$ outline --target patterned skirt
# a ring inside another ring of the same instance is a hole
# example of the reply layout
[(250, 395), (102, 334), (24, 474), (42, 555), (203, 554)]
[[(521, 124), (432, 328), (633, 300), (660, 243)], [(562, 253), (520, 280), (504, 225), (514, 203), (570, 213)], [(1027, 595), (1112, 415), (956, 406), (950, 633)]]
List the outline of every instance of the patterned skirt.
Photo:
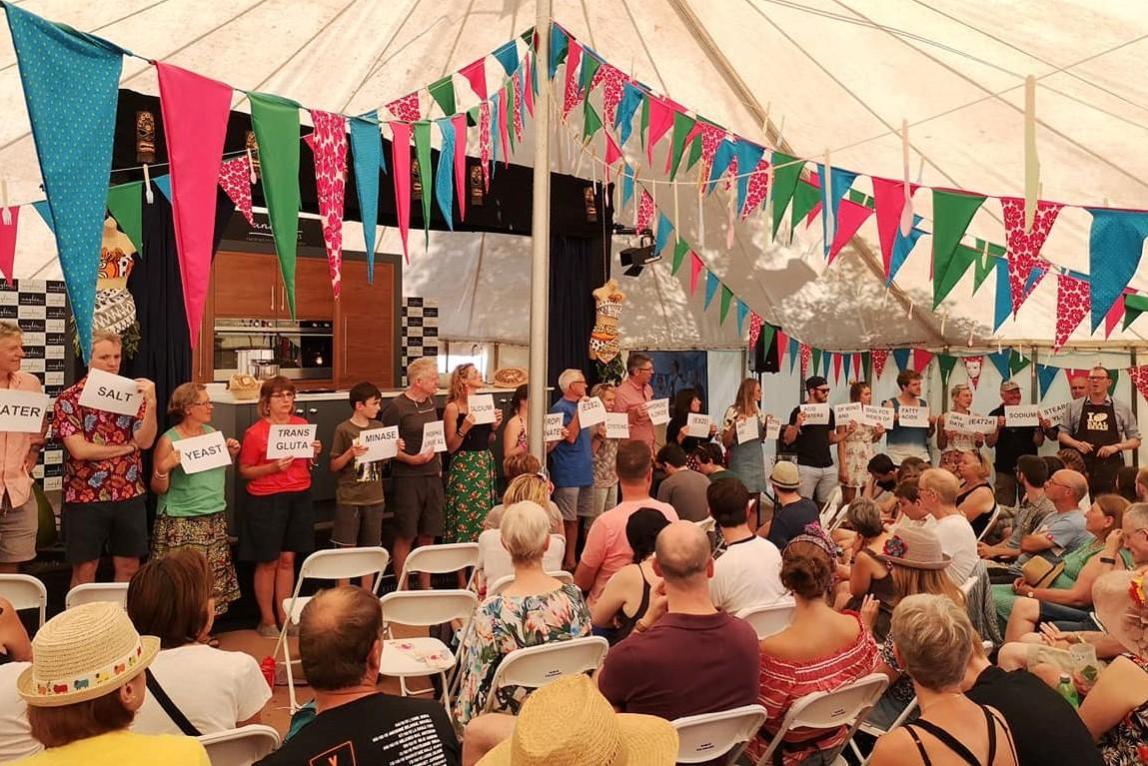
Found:
[(179, 548), (192, 548), (201, 552), (206, 558), (213, 577), (213, 595), (215, 602), (215, 612), (217, 616), (226, 612), (229, 604), (241, 597), (231, 553), (225, 512), (219, 512), (205, 516), (177, 517), (161, 515), (156, 518), (153, 532), (152, 553), (157, 560)]
[(445, 542), (475, 542), (483, 529), (483, 520), (497, 501), (495, 495), (495, 470), (493, 456), (489, 450), (460, 451), (451, 456), (445, 499)]

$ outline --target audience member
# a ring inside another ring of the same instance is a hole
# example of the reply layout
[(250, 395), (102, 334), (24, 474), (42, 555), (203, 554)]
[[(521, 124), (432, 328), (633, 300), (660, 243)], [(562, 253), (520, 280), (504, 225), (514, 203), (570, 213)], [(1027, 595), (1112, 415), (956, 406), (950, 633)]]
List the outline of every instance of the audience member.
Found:
[[(756, 378), (745, 378), (740, 385), (734, 402), (725, 412), (722, 423), (721, 442), (728, 452), (730, 471), (739, 478), (751, 494), (759, 494), (766, 489), (762, 445), (765, 435), (765, 415), (760, 408), (761, 386)], [(741, 443), (737, 434), (737, 425), (747, 421), (754, 421), (757, 437)]]
[(950, 412), (939, 415), (936, 436), (937, 447), (941, 452), (939, 467), (949, 470), (961, 478), (960, 463), (964, 453), (977, 451), (983, 446), (985, 439), (982, 433), (950, 427), (950, 415), (954, 413), (967, 416), (972, 414), (970, 409), (973, 399), (972, 388), (967, 384), (957, 384), (950, 390), (951, 406)]
[(896, 506), (896, 499), (893, 493), (897, 485), (897, 468), (887, 454), (879, 453), (872, 457), (866, 467), (868, 477), (860, 496), (873, 500), (878, 506), (884, 516), (890, 516)]
[(882, 558), (885, 544), (890, 535), (883, 523), (879, 510), (873, 502), (862, 497), (851, 503), (847, 511), (846, 521), (855, 532), (849, 557), (851, 564), (847, 567), (848, 579), (839, 586), (842, 590), (835, 605), (839, 610), (860, 611), (866, 596), (872, 597), (876, 602), (878, 610), (872, 627), (875, 636), (879, 642), (887, 635), (892, 612), (897, 600), (896, 584), (891, 572), (892, 568)]
[[(806, 423), (806, 415), (798, 405), (791, 412), (788, 423), (782, 433), (782, 443), (797, 456), (801, 495), (821, 504), (827, 502), (838, 482), (838, 473), (834, 468), (830, 445), (837, 444), (858, 430), (859, 424), (852, 422), (837, 429), (834, 413), (830, 410), (827, 424)], [(805, 381), (806, 403), (828, 407), (829, 385), (824, 377), (814, 375)]]
[(911, 456), (905, 458), (898, 464), (896, 478), (897, 483), (914, 480), (919, 477), (922, 472), (930, 467), (930, 463), (927, 461), (915, 456)]
[[(601, 423), (593, 429), (591, 445), (593, 482), (593, 504), (588, 523), (591, 523), (606, 510), (615, 506), (618, 501), (618, 480), (616, 472), (616, 457), (619, 440), (607, 438), (606, 423)], [(591, 396), (600, 398), (608, 411), (613, 411), (616, 399), (616, 389), (612, 385), (600, 383), (592, 387)]]
[[(33, 472), (45, 442), (43, 430), (48, 427), (45, 421), (41, 426), (41, 433), (28, 433), (0, 431), (0, 529), (0, 573), (16, 573), (21, 563), (34, 559), (36, 555), (37, 505), (33, 490)], [(20, 391), (39, 394), (42, 390), (39, 379), (31, 373), (21, 371), (22, 360), (25, 356), (22, 331), (15, 322), (0, 321), (0, 390)]]
[(450, 457), (445, 491), (444, 510), (444, 539), (446, 543), (475, 541), (480, 533), (484, 517), (496, 502), (495, 485), (495, 463), (491, 447), (503, 418), (502, 410), (495, 408), (493, 423), (479, 424), (470, 409), (470, 400), (486, 385), (481, 372), (473, 363), (462, 363), (451, 374), (449, 391), (443, 415), (445, 444)]
[(802, 533), (807, 525), (819, 523), (820, 509), (811, 499), (802, 496), (799, 492), (800, 486), (799, 467), (792, 462), (780, 460), (773, 467), (770, 477), (770, 481), (776, 500), (771, 520), (757, 533), (762, 534), (780, 550), (784, 549), (790, 539)]
[[(146, 497), (141, 451), (151, 448), (157, 435), (155, 383), (142, 377), (136, 380), (142, 400), (136, 416), (118, 414), (81, 405), (79, 401), (88, 379), (87, 375), (56, 397), (52, 427), (65, 449), (61, 526), (66, 545), (66, 559), (73, 569), (70, 587), (94, 581), (105, 542), (111, 550), (116, 582), (127, 582), (138, 569), (140, 558), (148, 553)], [(121, 337), (108, 331), (93, 331), (89, 368), (117, 376), (123, 355)], [(30, 521), (24, 516), (23, 524), (32, 524), (31, 533), (14, 530), (22, 550), (16, 558), (23, 559), (29, 545), (35, 546), (35, 513)]]
[(920, 373), (909, 368), (900, 372), (897, 377), (897, 384), (900, 390), (899, 395), (884, 402), (884, 406), (893, 408), (895, 412), (893, 429), (888, 432), (886, 438), (887, 452), (892, 460), (899, 465), (910, 457), (916, 458), (929, 465), (931, 459), (927, 443), (934, 432), (936, 420), (934, 416), (929, 416), (929, 425), (927, 429), (901, 426), (899, 414), (901, 406), (915, 406), (927, 408), (929, 404), (921, 397), (922, 377)]
[(1049, 470), (1049, 475), (1065, 468), (1077, 471), (1083, 475), (1087, 475), (1087, 470), (1083, 458), (1079, 452), (1071, 448), (1062, 448), (1053, 456), (1041, 456), (1047, 458), (1054, 458), (1060, 460), (1060, 465), (1056, 465), (1055, 470)]
[(710, 482), (731, 478), (737, 478), (736, 474), (724, 467), (724, 456), (720, 446), (711, 442), (699, 446), (693, 454), (698, 464), (698, 472), (707, 477)]
[[(874, 444), (884, 436), (884, 429), (881, 425), (872, 426), (861, 423), (842, 425), (837, 426), (837, 458), (843, 502), (849, 503), (866, 488), (871, 477), (869, 467), (874, 457)], [(872, 391), (870, 385), (863, 381), (853, 381), (850, 386), (850, 402), (868, 406), (872, 404)]]
[(1137, 420), (1128, 404), (1110, 397), (1111, 379), (1107, 369), (1097, 364), (1088, 373), (1089, 393), (1085, 398), (1071, 401), (1063, 414), (1058, 435), (1060, 444), (1078, 451), (1084, 459), (1090, 495), (1095, 496), (1099, 494), (1114, 491), (1117, 471), (1124, 464), (1123, 451), (1137, 451), (1141, 442)]
[(896, 501), (896, 511), (894, 523), (898, 523), (905, 518), (912, 519), (919, 519), (924, 517), (925, 513), (920, 507), (919, 484), (919, 477), (913, 477), (912, 479), (901, 481), (897, 484), (894, 494)]
[(980, 452), (975, 450), (960, 453), (951, 471), (962, 481), (955, 502), (957, 507), (970, 523), (978, 539), (983, 536), (998, 507), (988, 480), (991, 471), (988, 462)]
[(738, 479), (710, 484), (706, 494), (708, 508), (721, 532), (726, 550), (715, 560), (713, 578), (710, 582), (710, 592), (713, 603), (718, 609), (734, 614), (748, 607), (773, 604), (785, 598), (786, 592), (780, 581), (781, 558), (778, 550), (773, 543), (754, 534), (750, 527), (753, 510), (749, 493)]
[(382, 645), (382, 613), (378, 598), (361, 588), (342, 586), (319, 591), (303, 609), (300, 621), (299, 653), (305, 676), (315, 693), (317, 716), (275, 752), (258, 762), (259, 766), (291, 766), (304, 763), (368, 763), (384, 758), (389, 762), (432, 763), (459, 766), (461, 749), (447, 712), (439, 702), (386, 694), (377, 690)]
[(714, 574), (708, 538), (696, 524), (678, 521), (664, 528), (657, 538), (654, 570), (664, 580), (646, 615), (636, 623), (632, 635), (609, 651), (598, 677), (599, 688), (612, 705), (621, 712), (649, 714), (672, 720), (686, 716), (721, 711), (753, 703), (758, 692), (752, 671), (758, 661), (758, 641), (751, 625), (716, 608), (711, 600), (708, 581)]
[(1135, 490), (1137, 498), (1136, 502), (1148, 502), (1148, 468), (1140, 468), (1136, 475), (1135, 486)]
[(508, 484), (501, 503), (493, 507), (484, 519), (484, 530), (497, 530), (500, 524), (502, 514), (505, 508), (512, 504), (526, 500), (536, 503), (546, 509), (553, 534), (563, 535), (564, 531), (563, 519), (557, 506), (550, 498), (553, 486), (540, 468), (538, 459), (531, 455), (511, 458), (510, 465), (535, 469), (522, 471), (507, 477)]
[[(644, 441), (626, 440), (619, 445), (617, 460), (617, 471), (622, 500), (617, 506), (603, 514), (590, 529), (582, 556), (575, 572), (575, 582), (584, 591), (589, 591), (588, 603), (592, 607), (600, 597), (609, 579), (622, 568), (633, 561), (633, 552), (625, 537), (626, 524), (630, 516), (639, 509), (648, 507), (660, 511), (671, 521), (679, 520), (672, 506), (655, 500), (648, 495), (652, 477), (652, 456)], [(568, 547), (567, 556), (572, 555)]]
[[(540, 506), (529, 501), (512, 505), (505, 510), (499, 530), (502, 544), (510, 556), (514, 567), (514, 579), (500, 594), (486, 599), (477, 610), (462, 649), (461, 680), (455, 710), (456, 720), (463, 725), (483, 710), (487, 703), (495, 673), (505, 656), (517, 649), (588, 635), (591, 627), (590, 616), (580, 592), (574, 585), (564, 584), (543, 570), (543, 556), (551, 541), (548, 518)], [(517, 711), (526, 691), (517, 687), (501, 689), (493, 709)]]
[(1005, 426), (1005, 407), (1019, 405), (1021, 401), (1020, 385), (1014, 380), (1004, 380), (1000, 387), (1001, 404), (989, 412), (989, 416), (998, 418), (996, 430), (986, 436), (986, 446), (995, 449), (994, 466), (996, 472), (995, 489), (996, 501), (1003, 506), (1014, 506), (1018, 504), (1018, 485), (1016, 474), (1019, 457), (1026, 455), (1035, 455), (1044, 441), (1044, 432), (1038, 427)]
[(994, 581), (1012, 582), (1015, 577), (1021, 575), (1021, 569), (1034, 555), (1040, 555), (1051, 563), (1055, 563), (1065, 555), (1087, 543), (1091, 538), (1085, 527), (1084, 515), (1079, 508), (1079, 502), (1087, 491), (1087, 483), (1084, 477), (1077, 472), (1064, 469), (1053, 474), (1045, 484), (1046, 495), (1053, 505), (1055, 512), (1046, 516), (1033, 533), (1020, 539), (1021, 553), (1010, 570), (1011, 576), (993, 574)]
[(7, 599), (0, 597), (0, 688), (0, 762), (10, 762), (39, 752), (43, 747), (32, 736), (28, 721), (25, 703), (17, 690), (17, 680), (30, 666), (32, 658), (31, 642), (18, 613)]
[[(914, 722), (892, 730), (877, 741), (869, 762), (877, 766), (898, 765), (919, 759), (925, 763), (955, 763), (959, 761), (980, 766), (1018, 766), (1018, 761), (1010, 727), (997, 710), (977, 704), (963, 695), (962, 686), (977, 635), (963, 610), (946, 597), (918, 595), (902, 599), (894, 613), (892, 627), (895, 648), (913, 682), (921, 714)], [(917, 731), (930, 735), (923, 738)]]
[[(759, 736), (750, 743), (749, 752), (754, 759), (759, 758), (768, 744), (767, 739), (775, 735), (792, 703), (810, 693), (833, 690), (873, 672), (877, 665), (877, 648), (872, 635), (857, 615), (834, 612), (830, 602), (834, 578), (835, 547), (818, 527), (811, 525), (806, 533), (793, 538), (782, 552), (781, 583), (794, 594), (795, 608), (793, 622), (783, 631), (760, 641), (760, 686), (757, 702), (766, 708), (767, 718)], [(844, 742), (848, 727), (842, 726), (834, 732), (817, 732), (812, 739), (807, 731), (788, 735), (782, 747), (782, 762), (787, 766), (815, 759), (818, 751), (835, 749)]]
[(640, 352), (631, 352), (627, 358), (627, 378), (617, 386), (613, 412), (627, 413), (630, 427), (630, 438), (645, 443), (652, 455), (656, 449), (654, 427), (648, 413), (647, 406), (653, 397), (653, 390), (650, 383), (654, 375), (654, 365), (650, 356)]
[(670, 443), (661, 448), (657, 455), (657, 461), (662, 467), (666, 474), (658, 488), (658, 500), (673, 505), (680, 519), (696, 522), (704, 520), (707, 516), (706, 492), (711, 483), (708, 478), (688, 467), (686, 456), (681, 447), (674, 443)]
[(505, 475), (510, 474), (509, 464), (511, 460), (520, 456), (529, 455), (527, 431), (528, 391), (528, 384), (522, 384), (517, 387), (510, 400), (508, 410), (509, 414), (503, 433), (503, 462)]
[(975, 533), (965, 516), (955, 507), (958, 485), (956, 478), (950, 473), (941, 469), (930, 469), (923, 472), (918, 482), (919, 508), (937, 521), (936, 532), (945, 553), (952, 557), (952, 562), (945, 572), (960, 586), (973, 574), (973, 570), (978, 561)]
[(1019, 458), (1017, 465), (1017, 478), (1023, 491), (1021, 502), (1013, 515), (1009, 537), (1002, 543), (994, 545), (978, 541), (978, 554), (982, 558), (1008, 562), (1017, 559), (1022, 553), (1020, 545), (1023, 538), (1033, 534), (1047, 516), (1056, 512), (1053, 503), (1046, 496), (1045, 487), (1049, 474), (1045, 463), (1040, 457), (1033, 455), (1024, 455)]
[(249, 653), (217, 650), (203, 643), (210, 633), (215, 614), (209, 563), (199, 551), (183, 547), (162, 559), (150, 561), (139, 570), (130, 583), (127, 596), (127, 612), (137, 630), (144, 634), (158, 636), (161, 650), (151, 665), (148, 696), (139, 710), (132, 728), (137, 732), (199, 735), (223, 731), (260, 721), (262, 709), (271, 698), (271, 692), (259, 666)]
[(546, 479), (536, 474), (523, 474), (512, 480), (503, 496), (503, 503), (493, 508), (484, 523), (484, 529), (478, 538), (479, 552), (474, 581), (478, 593), (483, 596), (491, 584), (514, 573), (512, 560), (502, 542), (499, 529), (505, 509), (517, 503), (526, 501), (534, 503), (545, 509), (549, 523), (550, 543), (543, 555), (543, 567), (545, 572), (555, 572), (562, 569), (565, 547), (562, 518), (553, 502), (549, 500), (550, 485)]
[(139, 636), (125, 611), (117, 603), (93, 602), (64, 611), (41, 627), (33, 641), (33, 661), (17, 679), (17, 690), (25, 702), (31, 734), (46, 749), (21, 762), (30, 766), (148, 766), (159, 763), (169, 766), (210, 766), (204, 747), (195, 739), (181, 736), (136, 734), (128, 730), (146, 697), (145, 671), (160, 651), (160, 640), (153, 636)]
[(637, 623), (647, 612), (651, 603), (653, 590), (661, 585), (661, 577), (655, 572), (653, 559), (657, 536), (670, 522), (660, 511), (650, 508), (642, 508), (633, 513), (627, 521), (625, 531), (627, 540), (633, 552), (633, 562), (619, 570), (608, 582), (602, 594), (590, 612), (596, 632), (606, 637), (612, 645), (628, 637)]
[(1137, 479), (1140, 469), (1135, 466), (1122, 466), (1117, 473), (1115, 485), (1116, 487), (1116, 493), (1131, 503), (1137, 502), (1139, 498), (1136, 485)]
[(569, 571), (574, 569), (579, 526), (579, 519), (591, 516), (593, 509), (593, 465), (591, 429), (581, 427), (578, 415), (578, 403), (586, 397), (587, 382), (583, 373), (576, 369), (567, 369), (559, 376), (558, 383), (563, 395), (551, 408), (551, 412), (562, 414), (567, 435), (550, 452), (551, 476), (554, 486), (553, 497), (563, 517), (566, 541), (564, 568)]

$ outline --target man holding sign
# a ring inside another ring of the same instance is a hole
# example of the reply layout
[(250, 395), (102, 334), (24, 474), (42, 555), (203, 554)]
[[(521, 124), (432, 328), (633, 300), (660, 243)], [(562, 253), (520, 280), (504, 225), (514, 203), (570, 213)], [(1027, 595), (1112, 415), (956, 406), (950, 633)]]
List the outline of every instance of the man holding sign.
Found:
[(1090, 370), (1088, 377), (1089, 389), (1088, 396), (1070, 402), (1061, 422), (1058, 438), (1060, 444), (1078, 451), (1084, 459), (1087, 470), (1090, 495), (1094, 498), (1100, 494), (1115, 491), (1116, 474), (1125, 463), (1121, 452), (1138, 450), (1141, 442), (1137, 421), (1126, 403), (1114, 400), (1109, 394), (1111, 382), (1107, 369), (1099, 365)]
[(827, 502), (839, 478), (835, 470), (830, 447), (843, 439), (857, 429), (857, 421), (851, 422), (842, 432), (838, 432), (834, 413), (829, 409), (828, 400), (830, 388), (825, 377), (815, 375), (806, 380), (807, 405), (800, 405), (791, 412), (789, 423), (783, 433), (782, 440), (787, 447), (797, 454), (801, 496), (815, 501), (819, 505)]
[(994, 466), (996, 475), (994, 493), (997, 504), (1008, 506), (1018, 506), (1018, 489), (1017, 468), (1019, 459), (1025, 455), (1036, 455), (1044, 440), (1044, 432), (1038, 427), (1007, 426), (1005, 418), (1006, 407), (1016, 406), (1020, 404), (1022, 396), (1019, 384), (1014, 380), (1004, 380), (1000, 387), (1001, 405), (990, 411), (989, 415), (998, 419), (995, 431), (986, 435), (986, 445), (995, 449)]
[(929, 440), (935, 429), (935, 417), (928, 415), (925, 427), (910, 426), (907, 422), (902, 422), (901, 407), (924, 408), (927, 414), (928, 404), (921, 396), (922, 386), (922, 374), (909, 368), (898, 373), (897, 381), (900, 391), (898, 396), (888, 400), (884, 405), (894, 409), (895, 413), (894, 427), (887, 432), (886, 443), (886, 452), (898, 466), (905, 458), (916, 457), (927, 463), (931, 462), (928, 445)]
[[(66, 558), (72, 566), (71, 587), (94, 581), (100, 556), (107, 542), (112, 553), (116, 582), (127, 582), (139, 567), (139, 558), (148, 552), (144, 481), (140, 451), (152, 448), (157, 433), (155, 384), (148, 379), (134, 381), (141, 402), (135, 415), (117, 413), (122, 409), (124, 390), (108, 388), (95, 392), (99, 407), (81, 405), (88, 381), (87, 376), (60, 394), (54, 406), (54, 429), (66, 448), (62, 521), (67, 544)], [(122, 354), (121, 337), (108, 331), (94, 331), (89, 369), (118, 377)]]
[(617, 386), (613, 412), (626, 413), (630, 424), (630, 438), (640, 440), (646, 443), (652, 456), (655, 450), (655, 432), (646, 404), (653, 399), (653, 390), (650, 384), (654, 373), (654, 363), (648, 355), (638, 352), (631, 352), (627, 359), (628, 378)]
[[(40, 382), (35, 376), (20, 369), (24, 354), (21, 329), (14, 323), (0, 321), (0, 411), (11, 397), (13, 412), (0, 417), (0, 573), (17, 573), (20, 563), (34, 559), (37, 524), (37, 508), (32, 489), (32, 472), (38, 461), (44, 438), (46, 402), (39, 404), (37, 417), (35, 399), (42, 396)], [(17, 416), (25, 417), (35, 429), (8, 430), (17, 422)]]
[(592, 517), (594, 496), (593, 487), (592, 428), (582, 428), (579, 413), (579, 403), (586, 398), (587, 384), (584, 374), (576, 369), (567, 369), (559, 375), (558, 384), (564, 396), (552, 406), (551, 413), (561, 413), (567, 434), (551, 452), (551, 480), (554, 486), (553, 498), (563, 518), (566, 543), (563, 567), (566, 571), (574, 571), (576, 561), (575, 554), (580, 517)]

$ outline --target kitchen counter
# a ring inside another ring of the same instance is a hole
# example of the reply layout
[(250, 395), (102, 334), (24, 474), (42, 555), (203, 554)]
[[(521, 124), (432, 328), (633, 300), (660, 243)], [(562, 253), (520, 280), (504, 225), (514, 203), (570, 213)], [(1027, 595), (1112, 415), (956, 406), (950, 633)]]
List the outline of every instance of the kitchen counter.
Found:
[[(226, 404), (233, 405), (256, 404), (259, 399), (237, 399), (221, 384), (208, 384), (207, 389), (210, 399), (215, 404)], [(298, 392), (295, 398), (296, 402), (337, 401), (348, 402), (349, 390), (329, 392)], [(514, 393), (515, 388), (485, 387), (478, 392), (484, 394), (500, 394), (508, 392)], [(407, 389), (388, 389), (380, 392), (384, 401), (395, 397)], [(436, 397), (446, 397), (449, 392), (445, 389), (439, 389), (436, 393)]]

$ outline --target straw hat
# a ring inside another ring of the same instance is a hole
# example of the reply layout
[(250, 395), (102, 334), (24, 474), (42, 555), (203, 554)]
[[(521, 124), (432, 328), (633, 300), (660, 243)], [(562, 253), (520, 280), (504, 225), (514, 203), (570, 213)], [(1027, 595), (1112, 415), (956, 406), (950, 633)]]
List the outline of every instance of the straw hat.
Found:
[(17, 690), (28, 705), (43, 707), (64, 706), (101, 697), (123, 686), (147, 667), (159, 651), (160, 639), (153, 636), (140, 636), (122, 607), (115, 603), (97, 602), (79, 606), (59, 614), (40, 628), (33, 641), (33, 663), (17, 677)]
[(564, 677), (536, 691), (526, 700), (517, 719), (513, 736), (490, 751), (479, 762), (479, 766), (664, 766), (675, 763), (678, 750), (678, 734), (669, 722), (655, 716), (615, 713), (608, 702), (585, 675)]
[(892, 535), (886, 540), (881, 558), (885, 561), (916, 569), (938, 570), (946, 568), (952, 562), (952, 556), (944, 553), (941, 542), (932, 524), (927, 525), (916, 523), (902, 523), (895, 528)]
[(1093, 585), (1092, 596), (1096, 615), (1106, 631), (1128, 650), (1139, 657), (1148, 656), (1148, 587), (1144, 572), (1115, 571), (1098, 577)]

